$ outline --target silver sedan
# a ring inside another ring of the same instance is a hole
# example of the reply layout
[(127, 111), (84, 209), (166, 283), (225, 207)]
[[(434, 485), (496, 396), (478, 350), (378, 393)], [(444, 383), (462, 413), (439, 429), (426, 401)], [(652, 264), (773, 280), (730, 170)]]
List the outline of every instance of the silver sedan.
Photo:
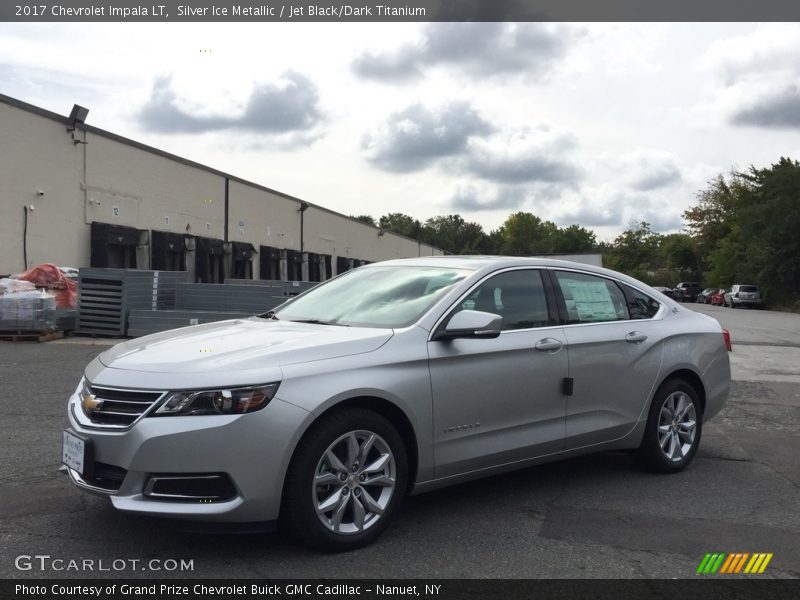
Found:
[(107, 496), (116, 508), (133, 513), (220, 522), (282, 522), (296, 537), (315, 547), (334, 551), (356, 548), (374, 540), (391, 522), (405, 496), (505, 471), (591, 452), (631, 448), (647, 468), (667, 473), (679, 472), (691, 462), (700, 442), (703, 423), (719, 412), (728, 396), (731, 370), (721, 327), (714, 319), (687, 309), (636, 280), (606, 269), (557, 260), (489, 257), (432, 257), (376, 263), (345, 273), (260, 316), (179, 329), (120, 343), (91, 362), (68, 404), (70, 428), (64, 432), (63, 458), (72, 481), (84, 491)]

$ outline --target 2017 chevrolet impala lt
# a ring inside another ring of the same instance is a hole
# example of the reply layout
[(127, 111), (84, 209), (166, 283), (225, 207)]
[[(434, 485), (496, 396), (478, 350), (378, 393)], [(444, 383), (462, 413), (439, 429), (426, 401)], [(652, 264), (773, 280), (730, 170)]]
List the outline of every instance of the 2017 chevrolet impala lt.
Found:
[(405, 495), (579, 454), (614, 449), (633, 449), (648, 468), (669, 473), (686, 468), (698, 449), (703, 424), (721, 410), (729, 391), (730, 367), (721, 326), (713, 319), (685, 308), (632, 278), (605, 269), (556, 260), (488, 257), (431, 257), (378, 263), (347, 272), (260, 316), (189, 327), (123, 342), (91, 361), (68, 404), (70, 429), (64, 432), (63, 458), (72, 481), (82, 490), (108, 496), (117, 509), (134, 513), (210, 521), (243, 522), (281, 521), (300, 540), (319, 548), (344, 551), (374, 540), (397, 513)]

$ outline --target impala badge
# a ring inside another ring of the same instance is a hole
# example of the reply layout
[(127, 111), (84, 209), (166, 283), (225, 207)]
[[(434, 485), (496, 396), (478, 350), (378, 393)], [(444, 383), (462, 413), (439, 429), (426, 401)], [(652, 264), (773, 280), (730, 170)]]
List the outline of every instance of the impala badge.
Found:
[(475, 423), (467, 424), (451, 426), (444, 430), (444, 433), (451, 433), (464, 430), (471, 429), (479, 428), (481, 425), (479, 421)]

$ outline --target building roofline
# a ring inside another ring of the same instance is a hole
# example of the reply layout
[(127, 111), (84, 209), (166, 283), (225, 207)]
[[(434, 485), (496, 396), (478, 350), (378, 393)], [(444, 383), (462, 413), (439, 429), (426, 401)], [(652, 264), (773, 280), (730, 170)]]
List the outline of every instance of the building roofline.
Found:
[[(310, 207), (360, 224), (381, 232), (382, 228), (361, 221), (354, 217), (337, 212), (333, 210), (228, 173), (162, 150), (85, 123), (77, 127), (88, 132), (174, 161), (184, 165), (204, 171), (259, 190), (264, 191), (301, 204), (306, 204)], [(68, 117), (0, 93), (0, 102), (11, 106), (61, 123), (68, 127), (70, 122)], [(424, 244), (436, 250), (444, 252), (441, 248), (395, 232), (384, 230), (388, 234), (411, 241), (420, 245)]]

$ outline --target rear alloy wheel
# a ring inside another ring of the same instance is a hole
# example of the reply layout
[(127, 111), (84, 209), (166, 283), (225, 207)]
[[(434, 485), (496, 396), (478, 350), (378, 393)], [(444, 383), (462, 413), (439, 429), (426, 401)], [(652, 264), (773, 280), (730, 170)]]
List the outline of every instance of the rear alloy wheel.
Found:
[(344, 409), (333, 414), (314, 426), (300, 444), (293, 460), (287, 480), (284, 512), (289, 528), (303, 542), (315, 548), (330, 551), (345, 551), (369, 544), (386, 528), (402, 502), (406, 490), (407, 466), (405, 447), (395, 428), (381, 416), (362, 409)]
[(680, 471), (691, 462), (699, 445), (702, 429), (702, 411), (697, 394), (693, 387), (683, 380), (675, 378), (667, 381), (658, 389), (651, 406), (643, 440), (638, 452), (640, 458), (646, 467), (656, 471), (668, 473)]

